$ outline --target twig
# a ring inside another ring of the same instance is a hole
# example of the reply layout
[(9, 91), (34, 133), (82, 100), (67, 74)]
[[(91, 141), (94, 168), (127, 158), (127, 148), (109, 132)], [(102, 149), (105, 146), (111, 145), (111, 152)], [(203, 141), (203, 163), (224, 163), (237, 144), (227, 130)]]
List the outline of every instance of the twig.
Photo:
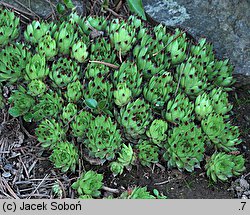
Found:
[(106, 8), (107, 12), (108, 11), (116, 17), (126, 17), (122, 15), (120, 15), (111, 9), (110, 8)]
[(46, 0), (47, 4), (48, 2), (52, 11), (52, 19), (56, 19), (56, 14), (54, 10), (55, 7), (56, 9), (56, 5), (53, 4), (50, 0)]
[(119, 59), (122, 64), (122, 59), (121, 48), (119, 50)]
[(89, 63), (93, 63), (102, 64), (110, 67), (115, 69), (119, 69), (119, 66), (117, 66), (113, 64), (101, 61), (97, 61), (93, 60), (95, 61), (89, 61)]
[(56, 8), (56, 5), (55, 4), (50, 1), (52, 0), (45, 0), (45, 1), (55, 8)]
[(115, 8), (115, 12), (118, 12), (120, 9), (123, 3), (122, 0), (120, 0), (116, 6)]
[(162, 185), (170, 182), (171, 180), (168, 179), (168, 180), (161, 182), (156, 183), (153, 185)]
[(50, 198), (50, 196), (46, 194), (24, 194), (26, 195), (21, 195), (22, 199), (23, 198), (29, 197), (27, 198), (30, 199), (30, 197), (37, 197)]
[(28, 171), (29, 175), (30, 173), (36, 164), (38, 160), (36, 159), (29, 168)]
[(13, 198), (18, 199), (19, 199), (19, 198), (12, 189), (9, 185), (7, 181), (3, 178), (2, 179), (2, 180), (5, 186), (9, 192), (12, 196)]
[(166, 171), (166, 168), (162, 165), (159, 163), (154, 164), (158, 167), (164, 172)]
[(59, 184), (63, 192), (63, 197), (66, 198), (66, 193), (65, 188), (61, 181), (58, 179), (57, 180), (57, 181)]
[(30, 195), (28, 199), (30, 199), (31, 196), (35, 194), (35, 193), (40, 187), (46, 179), (48, 176), (48, 174), (45, 175), (45, 176), (35, 189)]
[(117, 189), (111, 188), (104, 186), (103, 185), (102, 189), (108, 192), (119, 194), (121, 192)]
[[(23, 13), (19, 15), (25, 14), (32, 17), (33, 15), (34, 17), (34, 15), (25, 11), (15, 7), (15, 6), (9, 4), (4, 2), (0, 1), (0, 4), (4, 6), (15, 10), (15, 12), (18, 11), (19, 13)], [(26, 18), (30, 20), (30, 19), (26, 17)]]
[(21, 158), (20, 156), (19, 159), (20, 161), (23, 166), (25, 172), (28, 179), (30, 178), (29, 175), (28, 171)]
[(17, 0), (14, 0), (15, 2), (30, 12), (32, 15), (37, 17), (37, 18), (41, 19), (42, 18), (38, 15), (28, 7), (26, 6), (22, 3)]

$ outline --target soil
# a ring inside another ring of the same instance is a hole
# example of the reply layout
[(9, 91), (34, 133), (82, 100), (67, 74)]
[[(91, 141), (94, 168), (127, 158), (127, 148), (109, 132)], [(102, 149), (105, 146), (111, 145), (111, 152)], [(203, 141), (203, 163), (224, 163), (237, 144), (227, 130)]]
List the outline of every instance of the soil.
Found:
[[(109, 169), (104, 166), (94, 166), (85, 161), (79, 161), (79, 168), (76, 174), (62, 174), (59, 170), (55, 169), (49, 159), (50, 152), (43, 149), (36, 140), (34, 133), (35, 124), (24, 124), (21, 119), (11, 119), (8, 115), (7, 110), (2, 109), (0, 116), (0, 193), (0, 198), (77, 198), (76, 194), (71, 188), (71, 184), (80, 176), (83, 171), (92, 169), (104, 174), (104, 186), (109, 188), (118, 189), (119, 192), (130, 189), (136, 186), (147, 186), (150, 191), (157, 189), (169, 198), (184, 199), (228, 199), (237, 197), (235, 191), (229, 191), (232, 182), (238, 178), (232, 178), (229, 182), (213, 184), (207, 178), (204, 169), (198, 170), (191, 174), (186, 172), (180, 172), (176, 169), (170, 170), (166, 169), (164, 161), (152, 168), (137, 166), (133, 166), (132, 171), (125, 171), (121, 176), (113, 177)], [(250, 172), (250, 84), (242, 85), (239, 77), (236, 77), (237, 81), (234, 89), (230, 94), (230, 100), (234, 107), (232, 111), (232, 120), (233, 124), (238, 125), (242, 135), (241, 137), (243, 141), (239, 149), (246, 159), (246, 174)], [(61, 187), (62, 193), (56, 194), (52, 192), (52, 188), (56, 183)], [(104, 189), (102, 194), (103, 197), (111, 195), (118, 195)]]

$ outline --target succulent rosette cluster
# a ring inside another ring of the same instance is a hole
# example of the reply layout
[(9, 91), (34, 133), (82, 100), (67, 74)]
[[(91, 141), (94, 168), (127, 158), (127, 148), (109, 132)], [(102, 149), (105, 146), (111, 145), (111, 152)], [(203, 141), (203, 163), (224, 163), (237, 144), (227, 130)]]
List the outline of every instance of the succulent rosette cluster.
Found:
[(15, 16), (14, 12), (12, 12), (6, 9), (3, 9), (1, 6), (0, 8), (0, 47), (1, 47), (8, 44), (10, 42), (14, 40), (19, 36), (20, 32), (20, 20), (19, 18)]
[[(84, 198), (87, 196), (92, 197), (96, 197), (100, 196), (101, 193), (100, 190), (102, 188), (103, 184), (103, 175), (101, 174), (96, 173), (95, 171), (89, 170), (81, 175), (81, 176), (77, 181), (73, 183), (71, 187), (77, 191), (78, 195), (83, 197)], [(82, 196), (86, 196), (84, 197)]]
[(174, 128), (169, 134), (168, 139), (165, 145), (166, 151), (164, 155), (164, 159), (168, 162), (168, 167), (176, 167), (180, 170), (186, 170), (190, 172), (194, 172), (194, 168), (200, 168), (200, 163), (203, 159), (205, 150), (205, 143), (204, 136), (201, 129), (196, 126), (193, 122), (189, 123), (186, 123)]
[(220, 149), (227, 152), (233, 151), (237, 150), (237, 145), (241, 144), (241, 139), (239, 138), (240, 134), (238, 127), (236, 126), (231, 125), (230, 122), (225, 122), (225, 121), (222, 116), (215, 113), (214, 114), (210, 114), (207, 118), (202, 120), (201, 125), (204, 132), (212, 143), (213, 143), (216, 149)]
[(144, 99), (138, 98), (138, 99), (132, 102), (130, 102), (125, 106), (121, 108), (119, 113), (118, 114), (118, 121), (122, 126), (124, 130), (125, 134), (125, 136), (128, 140), (135, 141), (139, 139), (144, 134), (146, 130), (146, 128), (150, 123), (152, 119), (152, 113), (149, 104), (146, 103)]
[(170, 59), (168, 59), (166, 51), (165, 43), (164, 42), (167, 38), (166, 28), (161, 25), (160, 25), (156, 27), (155, 27), (153, 33), (155, 35), (151, 35), (151, 33), (147, 31), (145, 33), (140, 42), (133, 50), (133, 54), (136, 60), (137, 66), (139, 70), (143, 71), (143, 74), (145, 78), (150, 78), (154, 75), (160, 72), (160, 71), (169, 69), (170, 65)]
[(18, 42), (14, 44), (10, 44), (4, 47), (5, 48), (0, 51), (0, 82), (4, 82), (4, 81), (9, 83), (12, 84), (19, 80), (22, 80), (24, 76), (26, 66), (31, 55), (30, 51), (29, 51), (27, 46), (26, 46), (22, 43)]
[(28, 25), (26, 30), (24, 32), (24, 36), (26, 41), (30, 42), (31, 44), (35, 44), (39, 43), (39, 42), (47, 33), (52, 31), (53, 27), (55, 30), (56, 26), (52, 23), (41, 22), (36, 20), (35, 20), (30, 24)]
[(130, 17), (130, 23), (129, 23), (124, 20), (116, 19), (112, 20), (107, 28), (108, 28), (108, 32), (110, 35), (110, 41), (112, 45), (113, 45), (115, 49), (120, 55), (124, 55), (128, 53), (129, 52), (136, 41), (136, 33), (138, 28), (138, 31), (141, 25), (141, 21), (138, 19), (134, 17)]
[(151, 166), (151, 164), (158, 163), (159, 159), (159, 150), (157, 145), (153, 144), (149, 141), (145, 140), (140, 140), (138, 144), (138, 158), (140, 162), (143, 166)]
[(124, 144), (123, 143), (121, 150), (118, 154), (118, 156), (117, 160), (110, 163), (110, 169), (115, 177), (117, 175), (119, 174), (120, 176), (123, 172), (125, 167), (127, 170), (131, 170), (132, 166), (134, 163), (136, 159), (135, 154), (131, 145), (129, 144), (128, 146)]
[[(49, 23), (42, 21), (31, 21), (19, 37), (19, 20), (8, 10), (0, 9), (0, 83), (10, 88), (10, 95), (7, 101), (10, 115), (14, 117), (22, 116), (25, 121), (36, 124), (35, 134), (39, 142), (52, 153), (50, 160), (63, 172), (77, 171), (79, 158), (91, 162), (95, 160), (99, 164), (107, 164), (114, 175), (119, 175), (131, 169), (133, 165), (140, 164), (149, 167), (165, 159), (168, 167), (190, 172), (200, 167), (204, 158), (214, 153), (206, 165), (208, 177), (225, 180), (244, 171), (244, 159), (241, 155), (237, 159), (229, 154), (236, 149), (241, 142), (239, 128), (230, 122), (232, 106), (229, 102), (228, 93), (234, 82), (232, 75), (233, 68), (229, 61), (216, 59), (212, 45), (203, 38), (196, 42), (190, 40), (185, 32), (179, 29), (171, 30), (161, 24), (153, 28), (135, 16), (130, 16), (127, 20), (119, 18), (110, 20), (105, 17), (82, 17), (72, 12), (67, 18), (59, 19)], [(99, 197), (102, 177), (86, 172), (74, 186), (81, 198)], [(230, 169), (222, 167), (228, 158)], [(95, 188), (95, 183), (100, 184)]]
[(86, 134), (87, 138), (84, 142), (89, 151), (90, 156), (106, 160), (112, 160), (115, 156), (116, 152), (120, 149), (121, 145), (121, 137), (120, 132), (117, 128), (117, 125), (113, 122), (112, 121), (110, 117), (101, 116), (97, 116), (94, 120), (90, 121), (90, 124), (88, 130)]
[(164, 105), (171, 97), (174, 93), (174, 91), (176, 87), (174, 81), (173, 83), (173, 78), (170, 72), (161, 72), (155, 75), (149, 80), (148, 85), (145, 86), (143, 90), (143, 94), (146, 100), (150, 102), (154, 108), (162, 109)]
[(146, 132), (146, 135), (150, 138), (152, 142), (160, 146), (162, 142), (166, 140), (167, 136), (166, 133), (168, 129), (168, 123), (165, 121), (161, 119), (155, 119), (151, 124)]
[(234, 176), (240, 176), (245, 169), (245, 161), (242, 155), (237, 155), (227, 154), (223, 152), (218, 152), (220, 153), (215, 153), (209, 158), (207, 163), (205, 167), (208, 175), (210, 179), (217, 183), (218, 180), (223, 181), (227, 181), (229, 177), (230, 178)]
[(169, 100), (166, 105), (165, 109), (163, 109), (163, 114), (166, 120), (172, 123), (176, 123), (185, 122), (192, 120), (194, 118), (193, 115), (194, 105), (184, 93), (179, 93), (179, 94), (175, 96), (175, 98)]
[(75, 172), (76, 168), (76, 164), (78, 163), (78, 157), (79, 159), (78, 151), (76, 147), (73, 143), (67, 142), (60, 142), (53, 148), (53, 152), (50, 157), (50, 160), (55, 164), (53, 165), (57, 168), (60, 168), (62, 172), (66, 172), (69, 170), (73, 172)]

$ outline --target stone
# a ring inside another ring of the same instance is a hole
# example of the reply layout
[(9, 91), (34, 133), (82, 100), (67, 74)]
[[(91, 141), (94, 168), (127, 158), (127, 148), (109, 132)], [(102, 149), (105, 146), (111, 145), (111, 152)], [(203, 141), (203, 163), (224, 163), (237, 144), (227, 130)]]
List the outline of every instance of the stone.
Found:
[(222, 59), (225, 58), (229, 58), (231, 62), (235, 67), (235, 74), (242, 74), (248, 77), (246, 82), (250, 83), (250, 8), (250, 0), (210, 0), (206, 1), (200, 0), (143, 0), (145, 11), (157, 21), (165, 24), (169, 26), (179, 26), (182, 28), (187, 30), (195, 39), (199, 39), (201, 37), (206, 37), (208, 41), (212, 42), (218, 58)]

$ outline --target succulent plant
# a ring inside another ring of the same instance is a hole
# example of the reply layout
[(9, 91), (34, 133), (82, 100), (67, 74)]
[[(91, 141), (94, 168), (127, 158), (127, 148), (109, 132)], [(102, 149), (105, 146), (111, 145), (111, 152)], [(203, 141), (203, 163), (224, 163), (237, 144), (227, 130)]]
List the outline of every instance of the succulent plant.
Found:
[(145, 133), (146, 129), (146, 128), (150, 123), (152, 119), (152, 113), (149, 104), (145, 103), (145, 101), (141, 98), (139, 98), (134, 101), (129, 103), (125, 106), (121, 108), (119, 113), (118, 116), (118, 120), (119, 124), (123, 127), (125, 133), (125, 137), (129, 140), (133, 142), (138, 139)]
[(176, 167), (180, 170), (186, 170), (190, 172), (194, 171), (194, 168), (200, 168), (200, 163), (203, 159), (204, 154), (205, 150), (204, 145), (204, 136), (202, 133), (201, 129), (196, 126), (193, 122), (185, 123), (173, 128), (169, 133), (168, 139), (164, 147), (165, 147), (166, 151), (163, 157), (168, 163), (168, 167)]
[(242, 140), (238, 139), (240, 134), (237, 126), (231, 126), (229, 122), (225, 123), (223, 117), (220, 115), (213, 113), (209, 115), (208, 116), (208, 117), (202, 120), (201, 125), (203, 130), (211, 141), (213, 142), (216, 148), (222, 149), (227, 152), (236, 150), (236, 145), (240, 144)]
[(211, 82), (217, 86), (222, 87), (224, 87), (224, 90), (228, 90), (232, 89), (230, 87), (234, 82), (234, 80), (232, 74), (233, 70), (233, 66), (229, 64), (229, 60), (228, 59), (226, 60), (215, 60), (207, 66), (207, 70), (208, 78)]
[(90, 170), (81, 175), (81, 176), (77, 181), (73, 183), (71, 187), (76, 190), (77, 190), (79, 196), (80, 195), (88, 195), (94, 197), (99, 197), (101, 193), (99, 190), (102, 188), (103, 184), (103, 175), (101, 174), (99, 174), (91, 170)]
[(144, 86), (143, 91), (144, 98), (151, 103), (153, 108), (160, 109), (162, 109), (166, 101), (167, 102), (169, 100), (173, 93), (175, 86), (174, 87), (175, 83), (173, 82), (173, 78), (170, 72), (162, 72), (153, 76), (150, 80), (147, 85)]
[[(162, 45), (166, 43), (167, 43), (169, 35), (167, 33), (168, 30), (167, 30), (166, 26), (162, 25), (164, 24), (161, 24), (157, 25), (154, 27), (152, 33), (151, 31), (151, 35), (153, 35), (153, 39), (160, 42), (160, 43), (163, 42), (163, 44)], [(164, 47), (165, 49), (165, 46)]]
[(75, 102), (79, 101), (82, 96), (83, 92), (82, 94), (83, 87), (80, 81), (79, 80), (75, 80), (77, 81), (68, 84), (67, 87), (67, 91), (65, 93), (65, 97), (67, 98), (68, 102)]
[(129, 170), (131, 169), (131, 164), (132, 166), (135, 160), (135, 155), (133, 151), (133, 149), (129, 143), (127, 147), (127, 145), (123, 144), (122, 147), (121, 151), (118, 153), (119, 155), (116, 161), (111, 162), (110, 167), (111, 170), (114, 176), (118, 175), (119, 174), (121, 175), (123, 173), (124, 167)]
[(186, 33), (177, 28), (174, 33), (175, 34), (169, 35), (168, 34), (169, 39), (168, 37), (166, 48), (168, 54), (169, 53), (171, 61), (171, 63), (175, 65), (181, 63), (185, 60), (186, 56), (186, 52), (188, 44), (187, 42)]
[(209, 42), (208, 44), (205, 38), (203, 38), (199, 40), (197, 44), (191, 46), (190, 51), (192, 56), (195, 56), (191, 59), (194, 60), (197, 64), (201, 64), (205, 66), (205, 67), (209, 65), (210, 63), (214, 61), (215, 55), (214, 57), (213, 47)]
[(80, 194), (79, 199), (92, 199), (94, 198), (90, 195), (81, 195)]
[(77, 32), (74, 29), (70, 23), (64, 22), (59, 26), (59, 27), (57, 31), (55, 32), (54, 37), (57, 43), (57, 48), (58, 46), (59, 53), (65, 55), (70, 53), (70, 49), (71, 49), (73, 44), (75, 43), (76, 39), (78, 36)]
[(89, 79), (98, 77), (100, 78), (108, 76), (110, 73), (111, 72), (109, 67), (105, 65), (101, 64), (91, 63), (89, 63), (86, 69), (85, 76), (85, 77)]
[(86, 83), (85, 84), (83, 92), (85, 100), (91, 98), (96, 100), (98, 104), (98, 108), (94, 109), (92, 109), (93, 112), (98, 113), (98, 112), (107, 110), (111, 109), (113, 104), (112, 91), (113, 86), (112, 85), (105, 77), (102, 77), (97, 74), (97, 76), (96, 77), (89, 80), (90, 81), (85, 80)]
[(92, 119), (93, 121), (93, 117), (91, 113), (86, 111), (81, 111), (74, 119), (70, 124), (70, 126), (72, 130), (73, 136), (77, 137), (82, 138), (86, 136), (86, 131), (87, 133), (89, 125), (91, 121)]
[(13, 103), (14, 105), (9, 110), (9, 114), (13, 116), (14, 117), (23, 116), (26, 121), (29, 121), (30, 116), (30, 112), (29, 114), (31, 108), (35, 103), (35, 101), (31, 96), (27, 94), (27, 92), (25, 88), (21, 86), (19, 86), (18, 90), (14, 90), (8, 101), (10, 102), (8, 103)]
[(20, 19), (14, 15), (14, 13), (6, 9), (3, 9), (1, 6), (0, 11), (0, 47), (1, 47), (8, 44), (10, 42), (17, 38), (19, 36), (20, 26)]
[(214, 113), (210, 114), (206, 117), (206, 118), (201, 121), (201, 125), (203, 130), (212, 142), (217, 142), (219, 141), (219, 137), (222, 132), (225, 128), (225, 124), (222, 116)]
[(123, 62), (119, 69), (120, 70), (116, 70), (113, 75), (113, 81), (115, 86), (116, 86), (120, 83), (126, 83), (127, 87), (131, 90), (132, 94), (133, 97), (137, 97), (141, 92), (142, 90), (141, 86), (142, 82), (142, 73), (138, 71), (137, 67), (135, 63), (135, 62), (130, 61), (127, 61)]
[(159, 150), (158, 146), (157, 146), (146, 140), (140, 140), (138, 144), (138, 158), (140, 162), (143, 166), (151, 166), (151, 164), (156, 163), (158, 163), (159, 159)]
[(155, 199), (155, 196), (151, 195), (149, 191), (147, 191), (147, 187), (135, 187), (134, 189), (127, 191), (125, 191), (125, 192), (121, 194), (120, 198), (123, 199)]
[(165, 132), (167, 131), (168, 127), (168, 126), (167, 122), (161, 119), (155, 119), (151, 124), (146, 132), (146, 134), (154, 144), (158, 144), (156, 145), (161, 146), (161, 143), (166, 140), (167, 136)]
[(87, 59), (88, 55), (87, 47), (85, 43), (81, 40), (77, 41), (74, 45), (73, 43), (71, 54), (71, 57), (76, 59), (79, 63), (83, 63)]
[(124, 167), (122, 164), (116, 161), (114, 161), (110, 163), (110, 169), (113, 174), (114, 177), (118, 175), (121, 175), (123, 173)]
[(51, 79), (57, 86), (62, 88), (67, 86), (70, 83), (79, 79), (80, 68), (76, 62), (66, 58), (59, 58), (58, 61), (53, 63), (52, 68), (49, 74), (49, 76)]
[(114, 91), (114, 97), (115, 101), (114, 99), (115, 104), (119, 106), (120, 107), (126, 105), (131, 99), (132, 94), (131, 90), (127, 87), (126, 83), (118, 83), (115, 90)]
[(182, 87), (186, 94), (192, 98), (195, 98), (200, 94), (206, 89), (208, 80), (207, 79), (205, 73), (205, 71), (203, 67), (199, 65), (194, 66), (194, 65), (191, 61), (193, 60), (189, 57), (188, 61), (177, 66), (176, 70), (177, 70), (176, 76), (176, 80), (180, 80), (180, 86)]
[(104, 61), (108, 63), (115, 63), (116, 59), (116, 54), (114, 53), (110, 43), (109, 39), (107, 39), (102, 37), (97, 37), (93, 43), (91, 43), (90, 50), (90, 60), (95, 60)]
[(236, 146), (240, 144), (243, 141), (238, 137), (240, 136), (240, 132), (238, 127), (237, 126), (233, 126), (228, 122), (225, 127), (224, 131), (221, 133), (220, 138), (220, 143), (215, 143), (216, 147), (220, 148), (227, 152), (229, 151), (233, 151), (237, 150), (237, 148)]
[(196, 115), (197, 119), (201, 121), (203, 119), (213, 111), (213, 107), (211, 98), (209, 96), (205, 91), (203, 94), (201, 94), (196, 98), (195, 103), (195, 110), (194, 108)]
[(117, 127), (116, 123), (112, 122), (111, 118), (107, 116), (97, 116), (94, 120), (90, 121), (89, 127), (87, 132), (86, 134), (87, 138), (85, 139), (84, 143), (88, 150), (91, 157), (93, 157), (105, 160), (110, 160), (114, 159), (115, 155), (117, 152), (121, 147), (121, 137), (120, 132), (117, 128)]
[(47, 88), (46, 84), (42, 81), (37, 79), (32, 80), (27, 86), (28, 92), (28, 94), (29, 94), (34, 97), (43, 95), (46, 92)]
[[(27, 46), (22, 43), (9, 44), (19, 36), (19, 18), (15, 18), (13, 13), (1, 8), (0, 10), (0, 62), (0, 87), (4, 86), (4, 99), (0, 94), (0, 106), (4, 106), (1, 102), (9, 97), (10, 115), (20, 117), (29, 122), (33, 121), (37, 123), (36, 134), (43, 147), (48, 148), (52, 151), (51, 160), (55, 166), (63, 171), (75, 171), (78, 155), (77, 149), (71, 141), (82, 144), (84, 152), (83, 158), (91, 164), (102, 164), (107, 163), (114, 176), (122, 174), (125, 169), (130, 170), (136, 161), (147, 167), (159, 161), (159, 155), (162, 151), (169, 168), (176, 167), (180, 170), (186, 170), (190, 172), (199, 167), (204, 155), (206, 141), (209, 150), (233, 153), (241, 142), (239, 129), (228, 120), (232, 106), (228, 100), (228, 92), (233, 82), (232, 72), (233, 68), (227, 60), (216, 60), (212, 45), (202, 38), (198, 43), (189, 41), (185, 32), (179, 29), (172, 31), (161, 24), (150, 28), (140, 19), (131, 15), (127, 20), (121, 19), (108, 20), (104, 17), (82, 17), (75, 12), (66, 17), (61, 17), (56, 24), (34, 21), (24, 29), (24, 35)], [(230, 171), (219, 164), (224, 165), (228, 157), (223, 155), (212, 157), (207, 167), (211, 173), (207, 174), (213, 179), (218, 178), (224, 179), (240, 173), (244, 170), (242, 157), (237, 160), (230, 157), (228, 167)], [(80, 198), (92, 198), (99, 197), (103, 177), (92, 171), (82, 175), (73, 187), (78, 190)], [(152, 198), (143, 187), (127, 191), (126, 198)], [(158, 191), (154, 191), (156, 198), (164, 198)], [(67, 9), (72, 9), (72, 1), (66, 1), (70, 5)], [(224, 169), (226, 173), (219, 176)]]
[(234, 176), (240, 176), (245, 170), (245, 160), (242, 155), (234, 155), (230, 154), (230, 155), (223, 152), (215, 152), (207, 162), (205, 166), (207, 175), (210, 178), (215, 182), (219, 181), (217, 180), (226, 181), (230, 178)]
[(115, 19), (113, 19), (107, 28), (108, 34), (109, 32), (110, 41), (115, 50), (121, 54), (119, 55), (124, 55), (128, 53), (129, 52), (136, 41), (136, 29), (134, 28), (123, 20)]
[(68, 24), (72, 26), (71, 27), (75, 30), (77, 30), (79, 27), (79, 22), (80, 24), (83, 20), (81, 16), (79, 16), (77, 12), (72, 10), (70, 14), (68, 16), (62, 17), (65, 18), (66, 21), (68, 21)]
[(18, 81), (23, 78), (23, 74), (27, 63), (31, 55), (27, 48), (24, 44), (20, 43), (15, 43), (17, 44), (10, 44), (0, 51), (0, 82), (6, 81), (7, 82), (11, 84), (16, 83), (14, 82)]
[(190, 121), (194, 118), (192, 114), (194, 109), (194, 105), (185, 94), (181, 93), (180, 93), (173, 99), (169, 100), (165, 108), (165, 110), (163, 110), (163, 114), (166, 120), (172, 123), (177, 123)]
[(143, 72), (144, 77), (146, 78), (150, 78), (154, 75), (165, 69), (166, 71), (170, 66), (169, 62), (166, 58), (165, 50), (164, 45), (162, 40), (158, 41), (159, 40), (154, 40), (152, 36), (148, 33), (146, 34), (145, 34), (141, 41), (141, 43), (137, 45), (136, 46), (133, 50), (133, 55), (136, 61), (138, 69)]
[(218, 114), (224, 115), (225, 118), (227, 118), (229, 117), (225, 115), (231, 110), (233, 106), (229, 104), (228, 98), (228, 94), (221, 89), (223, 88), (215, 88), (209, 93), (209, 97), (210, 96), (213, 108), (214, 111)]
[(127, 145), (123, 144), (122, 147), (121, 151), (118, 153), (119, 155), (118, 159), (116, 160), (120, 163), (125, 167), (128, 169), (129, 169), (132, 164), (133, 164), (135, 160), (135, 156), (133, 150), (133, 149), (130, 144)]
[(46, 34), (43, 38), (40, 39), (38, 44), (36, 50), (40, 55), (44, 55), (46, 58), (46, 59), (50, 60), (54, 58), (57, 54), (58, 51), (57, 48), (56, 40), (52, 38), (50, 34)]
[(24, 76), (24, 77), (26, 80), (43, 79), (49, 74), (49, 70), (46, 64), (46, 60), (45, 57), (38, 54), (36, 54), (30, 58), (26, 66), (26, 72)]
[(32, 44), (37, 44), (40, 40), (41, 38), (45, 36), (46, 33), (50, 31), (53, 26), (53, 23), (49, 23), (51, 24), (45, 22), (41, 22), (37, 20), (34, 20), (33, 22), (28, 25), (27, 24), (27, 28), (24, 32), (24, 36), (26, 40)]
[(62, 172), (66, 172), (70, 170), (71, 172), (75, 172), (76, 166), (76, 165), (78, 162), (79, 154), (78, 156), (78, 151), (74, 144), (67, 141), (65, 142), (60, 142), (53, 147), (53, 151), (50, 157), (50, 159), (53, 163), (55, 167), (56, 168), (60, 168)]
[(77, 105), (76, 105), (72, 103), (68, 103), (67, 106), (64, 107), (62, 111), (62, 120), (66, 125), (77, 113)]
[(56, 121), (56, 120), (52, 118), (53, 119), (46, 119), (42, 121), (41, 122), (38, 126), (35, 131), (38, 141), (42, 143), (42, 147), (46, 148), (50, 147), (52, 149), (60, 142), (64, 140), (65, 138), (65, 131), (63, 128), (61, 123), (57, 122)]
[(62, 109), (63, 101), (59, 94), (50, 90), (39, 98), (39, 103), (36, 104), (32, 109), (32, 116), (34, 120), (35, 121), (39, 121), (46, 117), (57, 116)]

